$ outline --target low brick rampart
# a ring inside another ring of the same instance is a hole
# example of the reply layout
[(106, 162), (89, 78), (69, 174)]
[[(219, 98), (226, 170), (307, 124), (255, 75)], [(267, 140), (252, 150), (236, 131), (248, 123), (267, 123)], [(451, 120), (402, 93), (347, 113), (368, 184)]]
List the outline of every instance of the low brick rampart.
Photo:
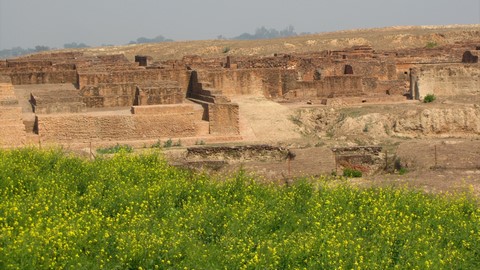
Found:
[(22, 107), (6, 106), (7, 107), (0, 106), (0, 147), (6, 147), (19, 146), (24, 145), (26, 140), (26, 136), (25, 127), (22, 120)]
[(195, 136), (196, 132), (196, 126), (193, 112), (185, 112), (165, 115), (159, 114), (148, 115), (142, 114), (106, 115), (88, 114), (88, 113), (65, 115), (38, 115), (38, 131), (42, 141), (63, 143), (78, 142), (101, 141), (116, 141), (139, 140), (175, 137), (188, 137)]

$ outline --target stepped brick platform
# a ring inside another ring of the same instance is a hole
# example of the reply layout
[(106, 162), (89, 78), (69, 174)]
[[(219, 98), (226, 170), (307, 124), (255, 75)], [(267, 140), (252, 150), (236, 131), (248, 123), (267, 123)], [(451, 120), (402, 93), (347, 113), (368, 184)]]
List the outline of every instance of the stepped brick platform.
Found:
[(33, 112), (39, 114), (64, 113), (71, 113), (86, 112), (86, 106), (82, 98), (79, 94), (77, 90), (72, 90), (42, 89), (40, 90), (35, 90), (31, 92), (31, 103), (33, 107)]
[(137, 105), (147, 105), (170, 104), (176, 104), (183, 103), (185, 95), (178, 82), (170, 81), (161, 81), (157, 82), (149, 82), (141, 83), (137, 85)]
[(108, 84), (103, 83), (96, 85), (91, 85), (83, 87), (78, 93), (83, 97), (83, 101), (88, 108), (102, 108), (121, 107), (125, 107), (132, 106), (134, 103), (137, 86), (133, 83), (119, 84)]

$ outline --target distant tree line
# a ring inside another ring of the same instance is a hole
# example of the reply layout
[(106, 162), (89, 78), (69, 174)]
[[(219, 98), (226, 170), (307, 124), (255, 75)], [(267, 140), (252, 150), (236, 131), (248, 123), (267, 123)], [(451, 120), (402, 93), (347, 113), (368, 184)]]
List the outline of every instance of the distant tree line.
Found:
[[(272, 28), (268, 29), (264, 26), (257, 28), (253, 34), (249, 33), (244, 33), (238, 36), (231, 38), (227, 38), (222, 35), (217, 36), (218, 39), (247, 40), (267, 39), (287, 37), (308, 34), (310, 33), (305, 33), (297, 34), (294, 29), (291, 25), (282, 30), (277, 30)], [(29, 48), (25, 49), (21, 47), (16, 47), (9, 49), (0, 50), (0, 59), (12, 58), (28, 54), (36, 53), (53, 49), (57, 48), (51, 48), (47, 46), (39, 45), (33, 48)], [(168, 42), (175, 41), (161, 35), (151, 38), (142, 37), (138, 38), (134, 41), (131, 41), (127, 44), (140, 44), (151, 43)], [(66, 49), (88, 48), (90, 46), (84, 43), (70, 42), (72, 43), (67, 43), (62, 46)], [(105, 44), (101, 46), (112, 46), (109, 44)]]
[(160, 35), (159, 36), (152, 38), (141, 37), (136, 39), (138, 40), (135, 41), (131, 41), (127, 44), (138, 44), (153, 43), (166, 42), (170, 42), (174, 40), (163, 37), (165, 36)]
[(28, 54), (36, 53), (44, 51), (47, 51), (51, 49), (50, 47), (41, 45), (38, 45), (33, 48), (29, 48), (25, 49), (21, 47), (14, 47), (10, 49), (8, 49), (0, 50), (0, 59), (4, 59), (9, 58), (16, 57)]
[(64, 44), (64, 48), (67, 49), (84, 48), (86, 48), (91, 47), (85, 44), (86, 43), (82, 43), (70, 42), (72, 43), (68, 43)]
[[(285, 37), (296, 36), (298, 35), (295, 31), (293, 26), (291, 25), (284, 28), (286, 29), (280, 30), (281, 31), (272, 28), (268, 29), (267, 28), (263, 26), (259, 28), (257, 28), (254, 34), (246, 33), (244, 33), (238, 36), (232, 38), (230, 39), (237, 40), (250, 40), (267, 39), (280, 38)], [(219, 39), (223, 39), (223, 36), (219, 36)], [(308, 34), (306, 33), (301, 33), (304, 34)]]

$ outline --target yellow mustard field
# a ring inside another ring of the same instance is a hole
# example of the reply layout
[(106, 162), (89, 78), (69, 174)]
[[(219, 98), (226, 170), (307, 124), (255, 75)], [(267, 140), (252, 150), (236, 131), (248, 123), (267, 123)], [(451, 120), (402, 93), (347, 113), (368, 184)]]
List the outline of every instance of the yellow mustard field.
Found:
[(467, 194), (447, 195), (443, 194), (433, 195), (405, 189), (381, 188), (360, 189), (350, 186), (345, 179), (342, 184), (331, 185), (332, 179), (327, 178), (298, 180), (291, 187), (261, 183), (243, 171), (222, 179), (169, 166), (157, 152), (141, 155), (120, 153), (108, 158), (101, 158), (91, 161), (67, 155), (58, 150), (17, 149), (0, 151), (0, 269), (480, 269), (480, 211), (476, 199)]

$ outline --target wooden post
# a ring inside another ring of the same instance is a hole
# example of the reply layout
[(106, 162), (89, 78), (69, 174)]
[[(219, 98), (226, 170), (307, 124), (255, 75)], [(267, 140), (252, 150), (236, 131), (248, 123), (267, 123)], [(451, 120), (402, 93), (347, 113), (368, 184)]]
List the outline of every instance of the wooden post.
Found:
[(434, 155), (435, 163), (435, 167), (436, 169), (438, 165), (437, 160), (437, 145), (435, 145), (434, 150), (435, 150)]
[(296, 154), (292, 152), (289, 149), (286, 155), (288, 170), (288, 179), (289, 177), (288, 182), (291, 178), (291, 160), (293, 160), (295, 158)]
[(335, 150), (334, 154), (335, 158), (335, 172), (338, 176), (338, 162), (337, 153)]
[(96, 157), (93, 151), (92, 150), (92, 143), (90, 140), (89, 146), (90, 144), (89, 149), (90, 155), (89, 155), (91, 160), (94, 159), (96, 159)]
[(288, 165), (288, 176), (290, 180), (291, 178), (291, 159), (289, 158), (287, 159)]
[(385, 150), (385, 170), (388, 170), (388, 150)]

